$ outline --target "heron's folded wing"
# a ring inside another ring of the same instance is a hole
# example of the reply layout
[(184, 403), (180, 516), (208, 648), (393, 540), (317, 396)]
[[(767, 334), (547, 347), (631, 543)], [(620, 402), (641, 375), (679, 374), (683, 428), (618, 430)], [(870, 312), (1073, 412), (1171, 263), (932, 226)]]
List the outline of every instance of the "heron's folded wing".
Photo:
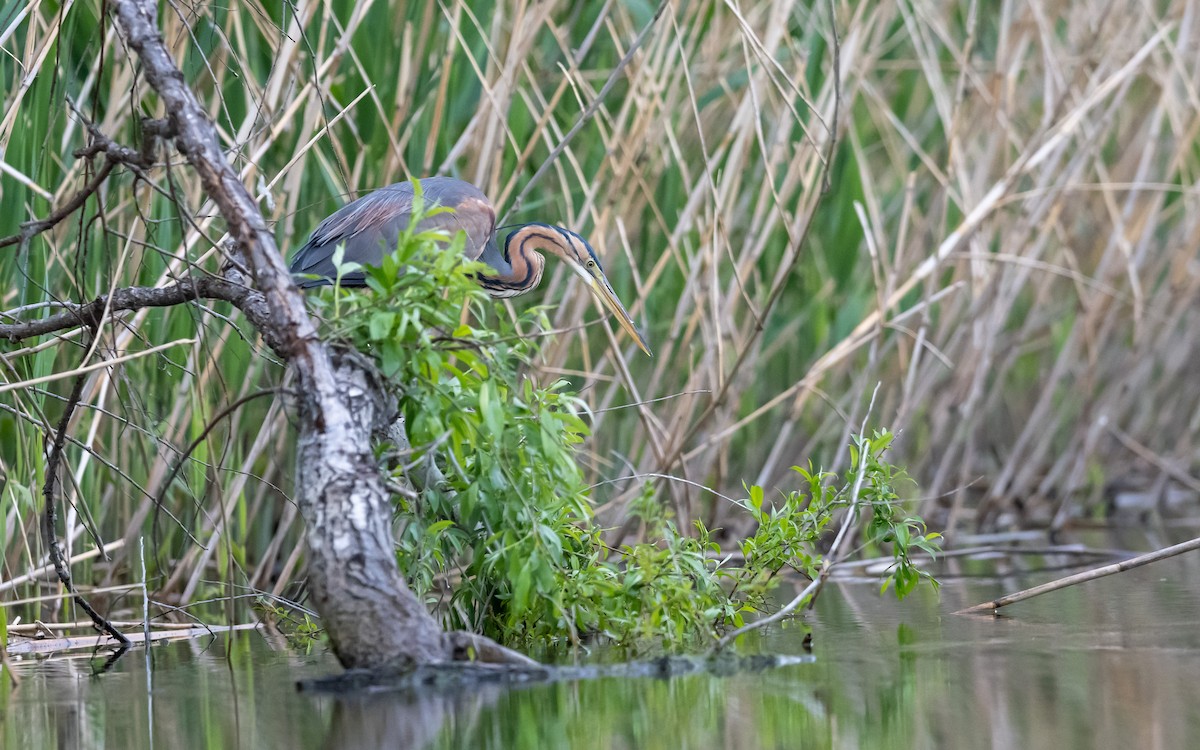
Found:
[[(410, 224), (414, 197), (411, 182), (402, 182), (376, 190), (344, 206), (319, 224), (308, 241), (292, 258), (290, 269), (295, 274), (313, 275), (321, 278), (297, 280), (303, 288), (331, 283), (337, 275), (331, 258), (339, 244), (345, 244), (343, 262), (354, 262), (363, 265), (379, 265), (385, 253), (394, 251), (399, 233)], [(421, 231), (444, 230), (450, 238), (462, 229), (466, 234), (465, 256), (477, 260), (494, 232), (495, 214), (491, 204), (479, 189), (465, 182), (450, 178), (428, 178), (421, 181), (426, 211), (438, 205), (452, 208), (453, 212), (443, 212), (424, 217), (417, 228)], [(363, 273), (357, 272), (343, 275), (342, 285), (357, 286), (364, 284)]]

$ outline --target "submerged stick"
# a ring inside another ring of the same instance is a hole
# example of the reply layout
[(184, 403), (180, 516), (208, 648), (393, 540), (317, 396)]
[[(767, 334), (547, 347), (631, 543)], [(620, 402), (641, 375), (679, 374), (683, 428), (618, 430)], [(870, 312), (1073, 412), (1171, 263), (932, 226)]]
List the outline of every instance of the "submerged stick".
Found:
[(953, 614), (971, 614), (997, 610), (1001, 607), (1074, 585), (1122, 572), (1175, 556), (1187, 552), (1200, 549), (1200, 537), (1150, 553), (1055, 580), (1029, 589), (1006, 595), (997, 599), (957, 611)]

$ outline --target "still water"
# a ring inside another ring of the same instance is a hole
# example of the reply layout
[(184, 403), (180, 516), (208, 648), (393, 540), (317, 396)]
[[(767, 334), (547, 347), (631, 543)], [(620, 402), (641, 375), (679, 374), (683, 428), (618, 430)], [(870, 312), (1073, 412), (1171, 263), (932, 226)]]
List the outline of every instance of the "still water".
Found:
[[(1011, 606), (1001, 618), (951, 615), (957, 609), (1059, 576), (1060, 570), (1025, 573), (967, 562), (949, 570), (939, 594), (924, 589), (900, 604), (879, 594), (875, 583), (842, 582), (828, 587), (807, 619), (814, 637), (811, 662), (736, 677), (690, 676), (671, 679), (608, 679), (427, 697), (388, 695), (338, 699), (295, 692), (296, 680), (337, 672), (335, 660), (323, 651), (299, 653), (254, 632), (155, 647), (149, 672), (142, 652), (133, 652), (104, 674), (94, 674), (104, 660), (90, 655), (18, 662), (23, 684), (0, 694), (3, 747), (21, 750), (88, 748), (181, 750), (187, 748), (753, 748), (1200, 748), (1200, 555), (1192, 554)], [(744, 652), (802, 654), (803, 629), (795, 625), (748, 638)]]

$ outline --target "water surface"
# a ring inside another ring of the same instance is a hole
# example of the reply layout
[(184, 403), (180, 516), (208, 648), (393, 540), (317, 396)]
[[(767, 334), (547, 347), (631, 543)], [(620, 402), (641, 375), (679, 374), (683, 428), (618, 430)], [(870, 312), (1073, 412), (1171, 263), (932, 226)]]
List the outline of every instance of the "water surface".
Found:
[[(902, 603), (878, 595), (878, 584), (841, 582), (825, 590), (807, 621), (813, 633), (813, 662), (724, 678), (701, 674), (671, 679), (609, 679), (434, 696), (384, 694), (346, 699), (295, 692), (296, 680), (337, 672), (335, 659), (321, 649), (304, 654), (255, 632), (154, 647), (152, 670), (138, 650), (99, 674), (105, 658), (88, 655), (19, 661), (23, 684), (0, 697), (4, 747), (22, 750), (49, 748), (254, 748), (727, 748), (1200, 748), (1200, 555), (1185, 556), (1012, 606), (1002, 618), (951, 615), (957, 609), (1059, 576), (1059, 571), (996, 576), (995, 564), (959, 563), (938, 594), (924, 589)], [(746, 638), (742, 651), (802, 655), (803, 628), (795, 624)], [(968, 577), (978, 568), (987, 578)]]

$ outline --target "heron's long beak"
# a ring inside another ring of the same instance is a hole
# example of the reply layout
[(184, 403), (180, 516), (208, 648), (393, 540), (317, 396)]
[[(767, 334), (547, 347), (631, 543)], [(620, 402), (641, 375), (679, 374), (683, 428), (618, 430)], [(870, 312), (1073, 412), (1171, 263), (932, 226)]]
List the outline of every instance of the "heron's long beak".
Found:
[(635, 341), (641, 350), (647, 355), (652, 357), (653, 355), (647, 343), (606, 278), (601, 273), (596, 276), (590, 276), (589, 280), (592, 291), (608, 310), (615, 315), (619, 324)]

